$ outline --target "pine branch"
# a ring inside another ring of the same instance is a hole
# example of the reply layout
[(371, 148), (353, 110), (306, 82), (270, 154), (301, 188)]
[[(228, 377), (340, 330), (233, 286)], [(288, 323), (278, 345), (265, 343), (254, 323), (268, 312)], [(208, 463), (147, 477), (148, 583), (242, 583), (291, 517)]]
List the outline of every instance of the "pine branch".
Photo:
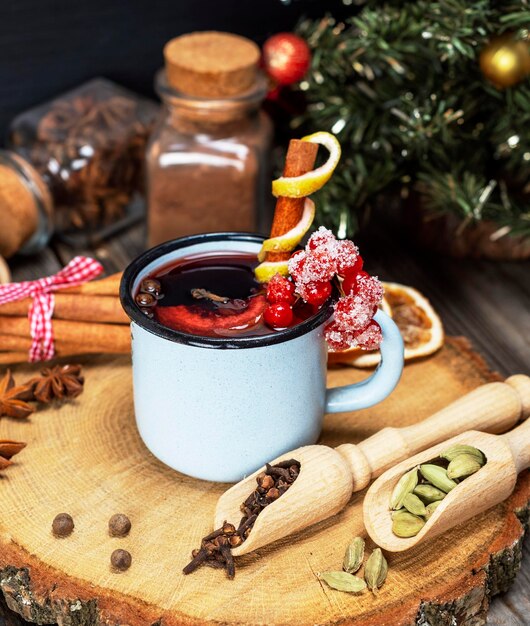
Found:
[(381, 193), (389, 193), (404, 180), (418, 185), (432, 210), (449, 210), (469, 220), (489, 219), (530, 235), (529, 193), (530, 136), (527, 131), (530, 120), (530, 85), (528, 80), (515, 87), (500, 91), (488, 82), (480, 72), (477, 55), (490, 38), (507, 30), (516, 31), (518, 36), (527, 37), (530, 26), (530, 12), (527, 0), (442, 0), (392, 1), (368, 0), (359, 8), (352, 8), (352, 16), (338, 24), (330, 15), (318, 21), (306, 20), (299, 25), (298, 32), (307, 39), (313, 53), (312, 67), (301, 87), (308, 104), (306, 114), (292, 121), (294, 129), (327, 130), (339, 135), (344, 156), (334, 177), (318, 197), (318, 220), (339, 229), (346, 224), (351, 231), (357, 227), (365, 208)]

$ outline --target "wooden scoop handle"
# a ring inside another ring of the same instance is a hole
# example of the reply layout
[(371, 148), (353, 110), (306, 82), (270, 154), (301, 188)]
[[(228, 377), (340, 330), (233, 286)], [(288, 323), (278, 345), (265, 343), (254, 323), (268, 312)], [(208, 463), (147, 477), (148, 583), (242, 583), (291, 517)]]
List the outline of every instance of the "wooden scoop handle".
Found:
[(507, 442), (511, 449), (517, 473), (519, 473), (530, 466), (530, 418), (523, 422), (523, 423), (513, 430), (503, 435), (503, 439)]
[(522, 418), (526, 418), (530, 413), (530, 377), (523, 375), (509, 377), (505, 382), (488, 383), (477, 388), (421, 422), (402, 428), (387, 427), (357, 445), (345, 444), (336, 449), (349, 462), (353, 476), (353, 492), (362, 489), (373, 479), (397, 463), (422, 450), (468, 430), (476, 430), (497, 434), (509, 430)]

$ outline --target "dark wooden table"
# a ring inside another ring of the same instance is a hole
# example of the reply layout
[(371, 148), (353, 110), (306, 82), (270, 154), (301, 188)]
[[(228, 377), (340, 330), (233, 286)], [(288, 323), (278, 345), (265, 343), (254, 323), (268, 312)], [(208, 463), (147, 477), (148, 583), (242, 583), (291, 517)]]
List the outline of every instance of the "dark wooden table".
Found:
[[(494, 262), (450, 259), (414, 249), (406, 241), (397, 224), (382, 225), (377, 218), (368, 233), (359, 241), (369, 269), (385, 280), (400, 282), (415, 286), (429, 298), (442, 317), (447, 334), (467, 336), (493, 369), (506, 376), (516, 373), (530, 374), (530, 262)], [(93, 250), (73, 250), (61, 244), (54, 244), (37, 257), (16, 259), (10, 262), (14, 280), (31, 279), (55, 272), (77, 254), (87, 254), (99, 259), (108, 273), (122, 270), (130, 260), (144, 249), (144, 228), (139, 224)], [(527, 536), (522, 568), (511, 590), (507, 593), (493, 599), (487, 624), (491, 626), (530, 626), (530, 542)], [(26, 623), (0, 603), (0, 626), (21, 626)]]

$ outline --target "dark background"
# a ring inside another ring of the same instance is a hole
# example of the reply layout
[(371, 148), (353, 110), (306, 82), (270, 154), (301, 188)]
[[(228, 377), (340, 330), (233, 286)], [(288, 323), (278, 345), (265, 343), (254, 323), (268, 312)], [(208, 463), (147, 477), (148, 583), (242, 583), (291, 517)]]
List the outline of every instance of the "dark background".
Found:
[(162, 49), (165, 42), (177, 35), (196, 30), (222, 30), (245, 35), (260, 44), (271, 34), (293, 28), (302, 15), (321, 16), (328, 10), (336, 15), (346, 7), (338, 0), (151, 0), (0, 0), (0, 145), (4, 141), (8, 124), (15, 115), (95, 76), (104, 76), (140, 93), (153, 95), (153, 74), (163, 64)]

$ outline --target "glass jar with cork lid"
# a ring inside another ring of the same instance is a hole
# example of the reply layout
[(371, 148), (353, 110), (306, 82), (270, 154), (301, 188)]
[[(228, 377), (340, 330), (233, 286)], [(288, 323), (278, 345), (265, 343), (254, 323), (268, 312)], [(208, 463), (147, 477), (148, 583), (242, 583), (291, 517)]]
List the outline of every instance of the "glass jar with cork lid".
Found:
[(103, 78), (95, 78), (69, 91), (19, 114), (10, 124), (8, 140), (11, 156), (26, 174), (21, 183), (31, 182), (33, 189), (47, 187), (46, 192), (53, 202), (53, 229), (56, 236), (74, 246), (98, 245), (102, 240), (128, 225), (143, 218), (143, 176), (144, 158), (148, 135), (159, 110), (156, 103)]
[(267, 184), (269, 177), (269, 153), (272, 136), (272, 124), (260, 106), (267, 92), (267, 80), (258, 67), (260, 55), (259, 47), (249, 40), (236, 35), (214, 32), (199, 32), (172, 39), (164, 48), (165, 66), (156, 76), (156, 87), (164, 104), (163, 111), (150, 139), (147, 151), (148, 238), (150, 246), (184, 235), (216, 231), (266, 231), (272, 215)]

